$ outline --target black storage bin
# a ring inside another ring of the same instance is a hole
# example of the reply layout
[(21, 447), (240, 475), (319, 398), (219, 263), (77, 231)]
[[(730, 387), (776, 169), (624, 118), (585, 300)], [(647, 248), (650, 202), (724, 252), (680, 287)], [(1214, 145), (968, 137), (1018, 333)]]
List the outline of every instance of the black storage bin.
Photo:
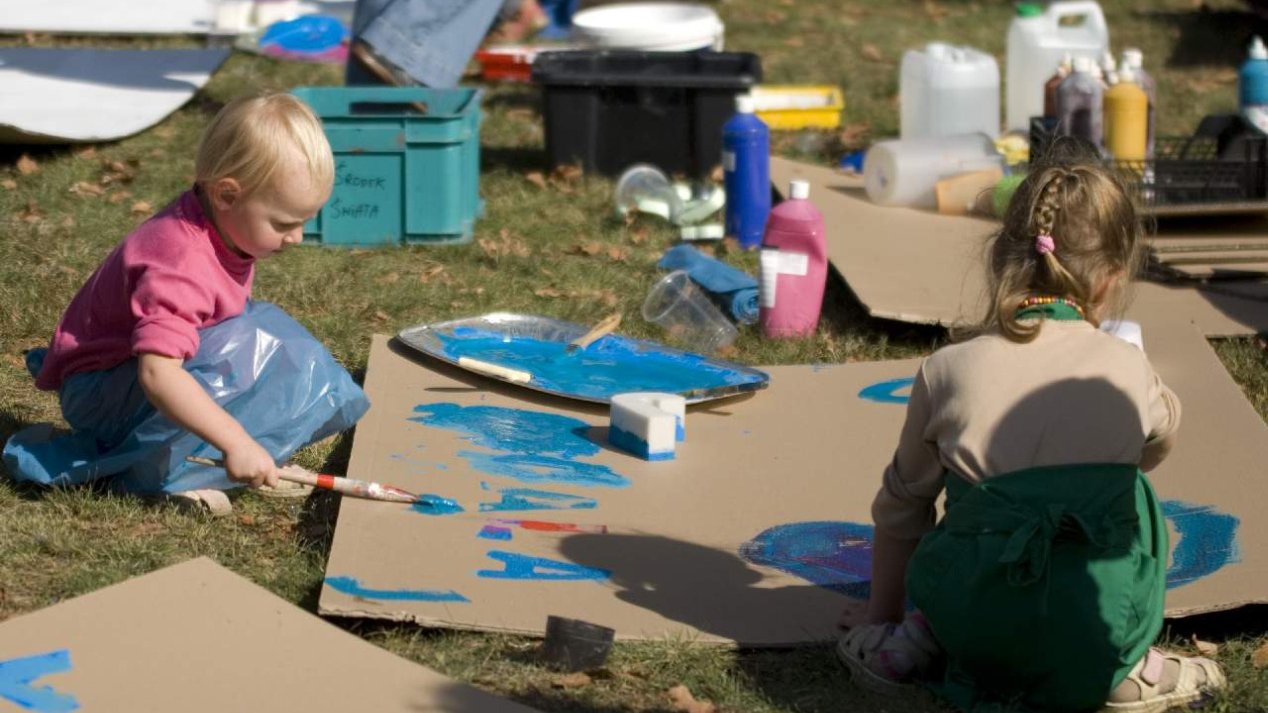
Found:
[(532, 72), (534, 81), (542, 85), (546, 149), (553, 165), (579, 164), (587, 171), (614, 177), (633, 163), (648, 162), (669, 173), (684, 173), (693, 178), (705, 178), (721, 160), (722, 126), (735, 110), (735, 95), (745, 92), (761, 79), (760, 59), (752, 53), (710, 52), (573, 51), (544, 53), (536, 58)]

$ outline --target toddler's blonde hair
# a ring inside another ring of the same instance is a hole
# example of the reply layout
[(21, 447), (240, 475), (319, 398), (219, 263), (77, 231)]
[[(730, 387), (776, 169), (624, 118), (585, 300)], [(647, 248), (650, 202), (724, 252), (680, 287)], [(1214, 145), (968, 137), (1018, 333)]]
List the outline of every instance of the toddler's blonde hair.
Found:
[(236, 179), (246, 196), (268, 186), (279, 166), (297, 156), (310, 172), (314, 185), (329, 188), (333, 182), (335, 160), (318, 118), (303, 101), (287, 93), (273, 93), (256, 96), (240, 97), (226, 104), (214, 117), (203, 133), (195, 163), (195, 181), (204, 186), (226, 177)]
[[(1019, 186), (1006, 211), (1001, 229), (990, 244), (988, 263), (990, 305), (979, 331), (996, 331), (1014, 342), (1025, 343), (1037, 337), (1042, 321), (1017, 319), (1018, 310), (1028, 296), (1065, 297), (1082, 307), (1088, 319), (1097, 325), (1096, 314), (1108, 307), (1123, 307), (1127, 284), (1139, 268), (1141, 260), (1140, 239), (1141, 228), (1131, 197), (1117, 175), (1096, 162), (1084, 151), (1064, 146), (1032, 170)], [(1054, 250), (1042, 254), (1037, 248), (1038, 235), (1052, 236)], [(1098, 296), (1097, 292), (1118, 274), (1122, 279), (1111, 293)]]

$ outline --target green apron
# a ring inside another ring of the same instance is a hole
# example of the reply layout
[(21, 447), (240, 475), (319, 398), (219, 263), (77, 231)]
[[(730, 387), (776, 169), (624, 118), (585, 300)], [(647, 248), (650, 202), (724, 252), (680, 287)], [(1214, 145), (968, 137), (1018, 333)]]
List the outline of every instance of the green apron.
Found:
[[(945, 517), (920, 541), (907, 569), (909, 599), (923, 612), (949, 660), (944, 681), (933, 688), (965, 710), (1001, 705), (1023, 710), (1076, 711), (1098, 708), (1154, 642), (1162, 627), (1168, 547), (1165, 520), (1148, 479), (1132, 464), (1081, 464), (1029, 469), (997, 476), (975, 485), (948, 472)], [(1076, 311), (1057, 303), (1032, 310), (1059, 320)]]

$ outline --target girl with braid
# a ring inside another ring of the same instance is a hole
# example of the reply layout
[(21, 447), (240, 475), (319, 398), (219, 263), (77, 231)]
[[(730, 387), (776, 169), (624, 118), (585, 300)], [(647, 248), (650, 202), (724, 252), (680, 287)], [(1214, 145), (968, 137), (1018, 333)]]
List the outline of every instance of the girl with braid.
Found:
[[(989, 248), (990, 304), (986, 317), (970, 338), (941, 349), (925, 361), (915, 377), (901, 438), (872, 507), (875, 529), (870, 600), (841, 617), (848, 629), (836, 649), (858, 684), (887, 693), (919, 681), (964, 709), (995, 705), (1011, 710), (1086, 711), (1157, 711), (1200, 700), (1226, 681), (1214, 660), (1178, 656), (1150, 647), (1162, 628), (1168, 544), (1164, 517), (1145, 473), (1159, 464), (1173, 446), (1181, 405), (1137, 347), (1097, 329), (1101, 321), (1120, 310), (1140, 256), (1139, 226), (1131, 200), (1115, 176), (1094, 164), (1052, 163), (1035, 167), (1021, 183)], [(935, 525), (935, 500), (946, 490), (945, 514)]]

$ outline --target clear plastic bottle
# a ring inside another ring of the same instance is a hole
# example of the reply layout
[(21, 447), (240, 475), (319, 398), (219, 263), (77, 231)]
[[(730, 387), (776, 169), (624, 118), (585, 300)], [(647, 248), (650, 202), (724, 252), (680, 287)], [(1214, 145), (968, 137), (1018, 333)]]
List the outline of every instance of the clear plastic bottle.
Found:
[(1103, 86), (1094, 73), (1096, 66), (1089, 57), (1075, 57), (1072, 73), (1058, 86), (1057, 99), (1058, 133), (1083, 139), (1098, 149), (1103, 146)]
[(1059, 85), (1072, 70), (1072, 56), (1067, 51), (1053, 74), (1044, 85), (1044, 117), (1056, 117), (1056, 92)]
[(1006, 79), (1006, 130), (1028, 130), (1031, 117), (1041, 116), (1043, 108), (1043, 86), (1064, 53), (1098, 59), (1109, 46), (1109, 30), (1099, 4), (1093, 0), (1059, 0), (1046, 7), (1036, 2), (1023, 2), (1018, 5), (1016, 15), (1010, 23), (1007, 38)]
[(1137, 48), (1128, 48), (1123, 51), (1119, 64), (1120, 68), (1130, 67), (1135, 75), (1136, 82), (1146, 93), (1149, 103), (1148, 111), (1147, 156), (1153, 156), (1154, 147), (1156, 106), (1157, 100), (1156, 84), (1152, 76), (1143, 67), (1143, 52)]
[(1148, 146), (1148, 94), (1137, 84), (1135, 72), (1129, 67), (1122, 67), (1118, 82), (1104, 94), (1105, 147), (1110, 156), (1119, 161), (1142, 161), (1146, 158)]

